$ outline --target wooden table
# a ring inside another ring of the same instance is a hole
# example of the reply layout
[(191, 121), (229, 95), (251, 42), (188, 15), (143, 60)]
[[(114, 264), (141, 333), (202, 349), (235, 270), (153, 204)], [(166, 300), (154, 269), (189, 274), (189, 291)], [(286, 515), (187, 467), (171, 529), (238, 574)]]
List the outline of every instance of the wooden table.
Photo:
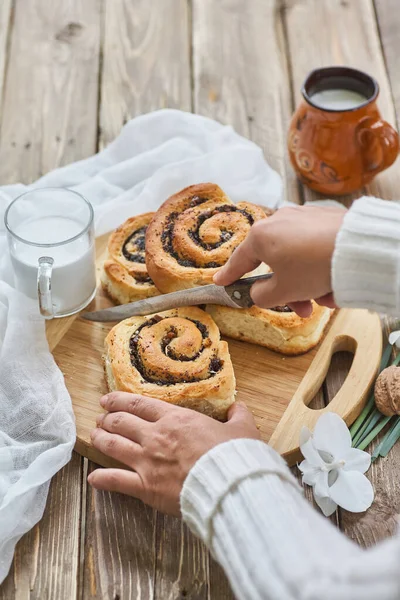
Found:
[[(366, 70), (377, 78), (381, 87), (380, 104), (384, 117), (395, 124), (395, 109), (400, 115), (400, 13), (397, 0), (172, 0), (0, 0), (0, 96), (1, 102), (0, 183), (30, 182), (55, 167), (89, 156), (114, 139), (128, 118), (162, 107), (175, 107), (212, 117), (230, 125), (262, 147), (269, 163), (283, 176), (286, 198), (299, 203), (317, 197), (298, 183), (288, 161), (285, 140), (290, 115), (300, 98), (300, 87), (308, 71), (321, 65), (348, 64)], [(52, 481), (44, 518), (18, 545), (11, 572), (0, 589), (0, 600), (111, 600), (192, 598), (213, 600), (233, 598), (221, 569), (180, 521), (157, 513), (131, 498), (92, 491), (85, 478), (95, 466), (75, 453), (71, 461)], [(332, 520), (350, 537), (367, 546), (392, 533), (400, 506), (400, 443), (385, 460), (377, 461), (369, 472), (377, 498), (368, 513), (355, 516), (339, 510)], [(348, 357), (335, 356), (326, 382), (315, 401), (315, 407), (328, 402), (343, 381), (349, 365)], [(385, 198), (400, 198), (400, 162), (365, 190)]]

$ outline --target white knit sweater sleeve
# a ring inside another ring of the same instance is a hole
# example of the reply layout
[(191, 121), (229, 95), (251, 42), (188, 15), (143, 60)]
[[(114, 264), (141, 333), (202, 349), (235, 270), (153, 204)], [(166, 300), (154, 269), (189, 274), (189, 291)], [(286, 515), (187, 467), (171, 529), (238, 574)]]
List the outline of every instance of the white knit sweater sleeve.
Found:
[(302, 496), (300, 488), (284, 462), (270, 447), (260, 441), (240, 439), (218, 445), (201, 458), (190, 471), (181, 494), (181, 507), (183, 518), (189, 526), (208, 546), (225, 571), (239, 600), (400, 600), (400, 540), (395, 538), (379, 545), (372, 550), (364, 551), (350, 541), (326, 519), (316, 512)]
[(363, 308), (400, 317), (400, 203), (380, 200), (372, 197), (363, 197), (355, 202), (344, 218), (343, 225), (337, 237), (335, 250), (332, 263), (332, 285), (336, 302), (340, 307)]

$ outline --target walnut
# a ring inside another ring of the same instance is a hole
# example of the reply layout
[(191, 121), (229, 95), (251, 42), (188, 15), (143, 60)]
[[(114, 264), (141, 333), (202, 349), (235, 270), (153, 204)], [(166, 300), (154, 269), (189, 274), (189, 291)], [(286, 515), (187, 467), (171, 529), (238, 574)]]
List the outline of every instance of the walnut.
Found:
[(375, 402), (377, 407), (380, 412), (387, 416), (400, 415), (400, 367), (390, 366), (382, 371), (375, 383)]

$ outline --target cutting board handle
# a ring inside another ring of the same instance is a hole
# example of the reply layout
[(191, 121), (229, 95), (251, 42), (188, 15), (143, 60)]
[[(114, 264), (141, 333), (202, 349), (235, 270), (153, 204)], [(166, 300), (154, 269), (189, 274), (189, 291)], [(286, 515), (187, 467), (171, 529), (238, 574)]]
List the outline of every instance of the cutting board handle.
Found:
[[(339, 312), (313, 360), (269, 442), (272, 447), (285, 457), (288, 463), (293, 464), (302, 458), (299, 449), (299, 438), (302, 427), (306, 426), (312, 431), (321, 414), (329, 411), (336, 412), (350, 425), (360, 413), (365, 403), (368, 393), (377, 373), (382, 353), (382, 336), (379, 316), (363, 310), (348, 310), (344, 309)], [(333, 354), (339, 351), (351, 351), (354, 356), (350, 370), (342, 386), (330, 403), (323, 409), (313, 410), (308, 407), (325, 380)], [(371, 343), (371, 339), (376, 339), (376, 343)]]

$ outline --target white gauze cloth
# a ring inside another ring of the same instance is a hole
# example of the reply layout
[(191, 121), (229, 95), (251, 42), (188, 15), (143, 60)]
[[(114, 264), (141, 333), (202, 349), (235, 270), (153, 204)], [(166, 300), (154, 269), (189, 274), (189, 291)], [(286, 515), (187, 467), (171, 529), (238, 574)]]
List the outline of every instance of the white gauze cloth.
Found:
[(96, 234), (100, 235), (114, 228), (133, 215), (157, 209), (168, 196), (191, 184), (203, 182), (213, 182), (221, 186), (234, 202), (246, 200), (274, 208), (280, 205), (282, 190), (280, 177), (268, 166), (259, 147), (235, 133), (232, 128), (203, 117), (173, 110), (163, 110), (132, 119), (108, 148), (91, 158), (54, 170), (29, 186), (18, 184), (0, 187), (0, 500), (0, 583), (4, 579), (10, 567), (15, 546), (20, 537), (37, 523), (43, 514), (50, 479), (70, 458), (75, 440), (75, 427), (70, 398), (61, 374), (48, 350), (43, 319), (39, 316), (36, 303), (14, 290), (4, 225), (4, 212), (10, 201), (26, 190), (43, 187), (68, 187), (84, 195), (93, 204), (96, 221)]

